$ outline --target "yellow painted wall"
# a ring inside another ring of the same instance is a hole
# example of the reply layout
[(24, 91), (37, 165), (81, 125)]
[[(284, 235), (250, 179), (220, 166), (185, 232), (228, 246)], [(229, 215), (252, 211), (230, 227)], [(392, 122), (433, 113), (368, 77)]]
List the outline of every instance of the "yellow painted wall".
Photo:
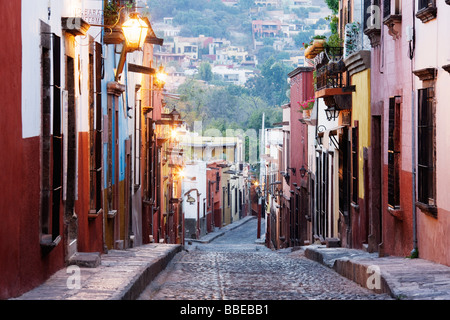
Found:
[(371, 139), (371, 106), (370, 101), (371, 93), (370, 80), (371, 76), (370, 69), (367, 69), (352, 76), (352, 85), (356, 85), (356, 91), (352, 95), (352, 128), (354, 124), (354, 121), (358, 120), (359, 148), (359, 198), (364, 198), (364, 163), (363, 150), (371, 145), (370, 137)]

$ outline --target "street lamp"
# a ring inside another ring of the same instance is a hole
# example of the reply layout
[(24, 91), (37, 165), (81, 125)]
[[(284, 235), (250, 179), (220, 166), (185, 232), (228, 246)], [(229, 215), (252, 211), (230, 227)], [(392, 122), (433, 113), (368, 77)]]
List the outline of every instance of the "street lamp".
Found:
[(126, 58), (126, 54), (140, 49), (143, 47), (149, 28), (146, 22), (139, 17), (139, 13), (134, 12), (129, 14), (129, 19), (122, 24), (122, 29), (125, 39), (117, 70), (116, 72), (115, 81), (118, 81), (120, 74), (122, 73)]
[(164, 86), (167, 81), (168, 75), (163, 66), (161, 65), (158, 69), (155, 75), (156, 78), (155, 82), (157, 86), (162, 87)]
[(304, 166), (303, 164), (300, 170), (300, 174), (303, 179), (307, 173), (307, 170)]
[(325, 109), (326, 116), (328, 121), (331, 121), (337, 119), (339, 117), (339, 113), (340, 111), (334, 107), (330, 108)]
[(180, 120), (181, 114), (174, 108), (170, 114), (171, 120), (175, 123)]
[(122, 26), (123, 33), (125, 37), (125, 43), (128, 53), (133, 51), (138, 50), (143, 47), (149, 28), (145, 21), (140, 18), (137, 12), (130, 13), (129, 18)]

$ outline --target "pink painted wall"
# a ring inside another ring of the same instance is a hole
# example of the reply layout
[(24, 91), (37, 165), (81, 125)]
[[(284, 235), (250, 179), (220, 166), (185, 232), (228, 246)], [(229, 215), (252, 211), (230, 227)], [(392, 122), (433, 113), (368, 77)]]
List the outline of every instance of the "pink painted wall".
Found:
[[(450, 99), (450, 74), (441, 67), (450, 64), (450, 43), (448, 39), (448, 32), (450, 28), (450, 6), (443, 1), (437, 1), (437, 18), (424, 24), (420, 20), (416, 20), (418, 45), (416, 53), (415, 70), (432, 67), (438, 70), (435, 89), (436, 99), (436, 185), (437, 194), (436, 203), (438, 209), (437, 219), (428, 215), (418, 209), (417, 217), (419, 257), (450, 266), (450, 172), (447, 167), (450, 162), (450, 137), (448, 121), (450, 117), (449, 103)], [(421, 81), (416, 77), (415, 82), (417, 89), (422, 87)]]
[[(384, 169), (382, 175), (383, 184), (382, 195), (382, 209), (383, 221), (382, 228), (383, 252), (389, 255), (407, 256), (413, 248), (412, 199), (412, 137), (411, 111), (412, 99), (412, 72), (413, 68), (409, 57), (409, 44), (406, 38), (406, 29), (413, 24), (412, 1), (402, 1), (402, 20), (400, 25), (398, 37), (395, 39), (390, 35), (387, 27), (382, 25), (381, 45), (372, 49), (371, 90), (372, 115), (381, 114), (382, 118), (383, 133), (382, 142), (383, 157), (382, 161)], [(401, 164), (400, 193), (402, 218), (398, 219), (389, 213), (387, 201), (387, 181), (388, 177), (387, 173), (388, 157), (389, 98), (395, 96), (402, 96), (401, 115)]]

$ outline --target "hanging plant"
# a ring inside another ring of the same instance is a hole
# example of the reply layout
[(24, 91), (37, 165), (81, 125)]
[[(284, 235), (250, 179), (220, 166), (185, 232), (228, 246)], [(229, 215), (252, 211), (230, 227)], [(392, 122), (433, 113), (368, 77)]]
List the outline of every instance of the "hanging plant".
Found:
[(116, 0), (110, 0), (112, 1), (108, 1), (104, 8), (103, 14), (104, 16), (104, 24), (108, 26), (114, 26), (119, 23), (120, 17), (120, 13), (122, 9), (132, 10), (133, 6), (133, 2), (132, 1), (128, 1), (123, 5), (120, 4), (120, 1)]
[(103, 13), (104, 17), (104, 24), (107, 25), (114, 25), (118, 22), (119, 18), (120, 5), (118, 3), (114, 1), (110, 1), (105, 5)]

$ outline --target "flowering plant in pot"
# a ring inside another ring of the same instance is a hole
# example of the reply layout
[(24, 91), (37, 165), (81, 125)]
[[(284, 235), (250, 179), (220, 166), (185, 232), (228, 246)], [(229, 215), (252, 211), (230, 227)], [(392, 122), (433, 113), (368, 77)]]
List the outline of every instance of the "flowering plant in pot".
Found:
[(303, 102), (298, 102), (298, 103), (300, 107), (300, 112), (313, 109), (315, 103), (315, 99), (316, 98), (312, 97), (311, 98)]

